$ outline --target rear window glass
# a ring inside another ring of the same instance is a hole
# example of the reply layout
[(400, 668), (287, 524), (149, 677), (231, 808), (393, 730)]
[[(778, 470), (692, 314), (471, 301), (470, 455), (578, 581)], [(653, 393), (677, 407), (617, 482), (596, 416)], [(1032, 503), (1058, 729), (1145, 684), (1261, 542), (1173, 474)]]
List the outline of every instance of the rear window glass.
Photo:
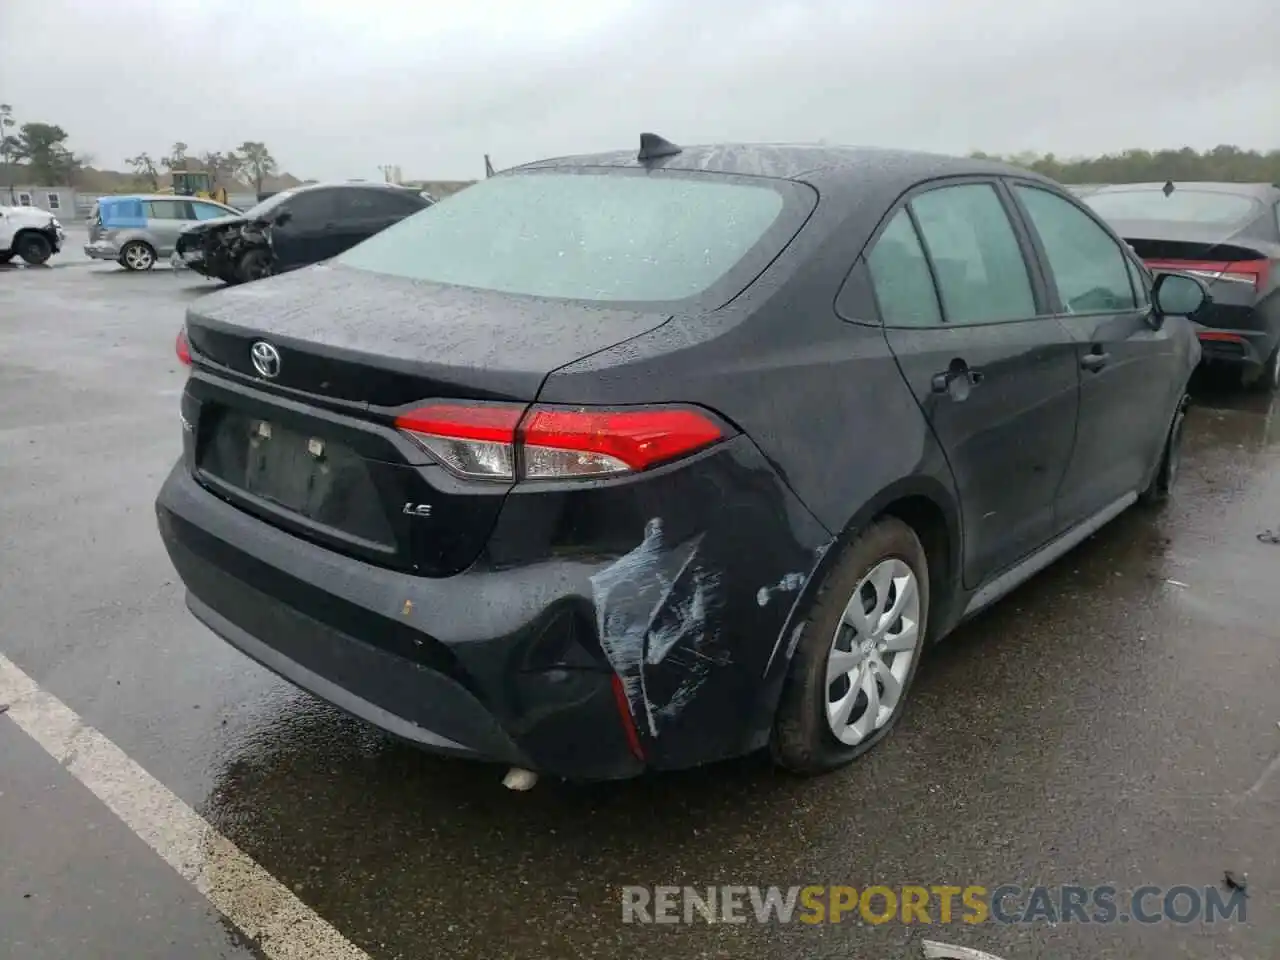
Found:
[(1257, 202), (1251, 198), (1228, 193), (1179, 188), (1166, 196), (1160, 188), (1139, 190), (1103, 192), (1085, 195), (1082, 199), (1105, 219), (1118, 221), (1147, 220), (1227, 225), (1247, 221), (1255, 215)]
[[(653, 302), (686, 300), (704, 293), (759, 246), (784, 209), (784, 194), (774, 186), (695, 176), (609, 174), (530, 173), (493, 177), (447, 198), (376, 235), (337, 258), (350, 267), (410, 278), (515, 294), (603, 302)], [(779, 249), (790, 237), (790, 233), (773, 245)]]

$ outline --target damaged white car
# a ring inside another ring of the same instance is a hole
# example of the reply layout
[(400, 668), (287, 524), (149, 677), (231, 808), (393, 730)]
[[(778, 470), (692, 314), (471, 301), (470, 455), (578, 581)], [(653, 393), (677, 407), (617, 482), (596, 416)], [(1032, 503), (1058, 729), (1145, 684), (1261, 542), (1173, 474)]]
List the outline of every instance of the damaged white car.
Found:
[(43, 265), (60, 249), (66, 236), (61, 225), (51, 213), (35, 207), (0, 206), (0, 265), (9, 263), (16, 257), (30, 265)]

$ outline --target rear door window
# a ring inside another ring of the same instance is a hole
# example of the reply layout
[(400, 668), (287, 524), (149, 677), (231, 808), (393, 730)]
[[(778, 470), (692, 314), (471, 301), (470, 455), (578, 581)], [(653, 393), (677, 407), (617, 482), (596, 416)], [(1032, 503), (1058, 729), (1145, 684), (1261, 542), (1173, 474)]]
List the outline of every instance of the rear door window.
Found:
[(189, 220), (194, 219), (190, 202), (183, 200), (152, 200), (145, 203), (148, 218), (155, 220)]
[(971, 183), (932, 189), (915, 197), (910, 203), (935, 272), (946, 322), (954, 324), (976, 324), (1024, 320), (1038, 315), (1029, 273), (1016, 234), (993, 184)]
[(1043, 189), (1017, 183), (1015, 191), (1041, 241), (1063, 309), (1068, 313), (1111, 312), (1135, 309), (1136, 303), (1127, 257), (1113, 238), (1091, 217), (1065, 198)]
[(308, 230), (321, 229), (336, 220), (338, 215), (337, 191), (330, 189), (302, 191), (286, 201), (281, 208), (290, 214), (291, 219), (286, 227), (291, 230)]
[(389, 189), (365, 189), (344, 191), (340, 204), (340, 217), (359, 219), (385, 219), (405, 216), (426, 206), (419, 198)]
[(905, 208), (898, 211), (878, 237), (867, 256), (867, 263), (883, 324), (893, 327), (913, 327), (932, 326), (941, 322), (941, 313), (931, 272), (918, 235)]
[(346, 189), (338, 192), (337, 210), (339, 220), (366, 220), (385, 219), (398, 214), (400, 208), (394, 203), (395, 199), (389, 190), (375, 189)]
[(502, 175), (482, 181), (398, 223), (343, 254), (338, 260), (347, 266), (404, 277), (508, 293), (599, 302), (678, 302), (703, 296), (726, 299), (755, 277), (794, 235), (813, 204), (809, 188), (787, 182), (705, 175), (632, 174), (628, 171), (571, 173), (557, 171)]

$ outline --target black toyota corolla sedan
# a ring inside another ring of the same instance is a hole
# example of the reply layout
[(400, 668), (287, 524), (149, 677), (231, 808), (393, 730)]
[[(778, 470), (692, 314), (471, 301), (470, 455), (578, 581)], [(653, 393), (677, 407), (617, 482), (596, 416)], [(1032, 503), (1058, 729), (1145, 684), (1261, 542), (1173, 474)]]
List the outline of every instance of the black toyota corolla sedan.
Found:
[(747, 146), (680, 147), (648, 134), (638, 151), (550, 160), (503, 172), (408, 218), (324, 264), (209, 296), (191, 306), (177, 348), (191, 369), (181, 404), (184, 451), (156, 501), (160, 529), (195, 615), (221, 637), (291, 682), (399, 736), (435, 750), (578, 779), (617, 778), (767, 749), (782, 766), (806, 773), (839, 767), (880, 741), (902, 712), (924, 649), (1138, 501), (1161, 501), (1176, 478), (1186, 383), (1200, 353), (1187, 316), (1204, 301), (1200, 281), (1174, 273), (1154, 277), (1098, 218), (1056, 183), (992, 162), (867, 149)]

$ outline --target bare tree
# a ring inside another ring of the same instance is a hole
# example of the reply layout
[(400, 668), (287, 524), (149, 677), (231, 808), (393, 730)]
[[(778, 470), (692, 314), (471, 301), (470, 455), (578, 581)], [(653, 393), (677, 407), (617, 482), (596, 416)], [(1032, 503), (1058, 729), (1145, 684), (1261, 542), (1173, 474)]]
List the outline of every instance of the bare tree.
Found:
[(188, 159), (187, 154), (188, 146), (185, 142), (178, 141), (173, 144), (169, 156), (162, 159), (163, 165), (171, 171), (176, 170), (186, 170)]
[(130, 158), (125, 161), (133, 170), (136, 175), (146, 180), (153, 191), (158, 190), (159, 171), (156, 163), (145, 151), (136, 156)]
[(241, 166), (241, 158), (233, 151), (224, 153), (219, 151), (205, 151), (199, 154), (198, 160), (202, 168), (210, 173), (215, 184), (222, 185), (227, 187), (231, 186)]

